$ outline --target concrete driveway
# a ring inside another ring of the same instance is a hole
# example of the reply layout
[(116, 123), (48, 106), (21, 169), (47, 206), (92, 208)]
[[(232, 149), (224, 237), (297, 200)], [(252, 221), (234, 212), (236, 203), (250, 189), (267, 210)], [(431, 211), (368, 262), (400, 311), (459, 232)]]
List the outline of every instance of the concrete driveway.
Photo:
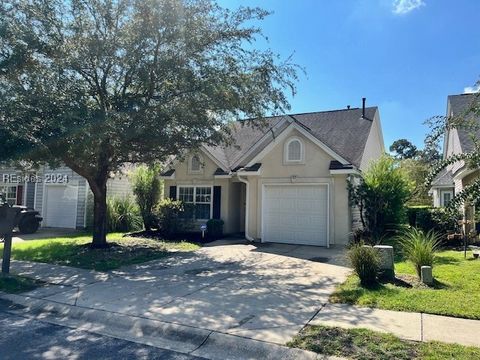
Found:
[(344, 266), (343, 249), (327, 249), (314, 247), (273, 244), (263, 245), (235, 244), (219, 241), (192, 253), (186, 253), (112, 272), (103, 278), (78, 287), (61, 286), (48, 289), (40, 289), (33, 296), (66, 304), (147, 318), (177, 324), (281, 344), (290, 340), (323, 306), (336, 285), (344, 281), (350, 270)]
[(71, 229), (55, 228), (40, 228), (38, 231), (32, 234), (21, 234), (16, 230), (14, 231), (12, 241), (15, 242), (21, 242), (35, 240), (41, 240), (50, 238), (70, 236), (80, 233), (78, 230)]

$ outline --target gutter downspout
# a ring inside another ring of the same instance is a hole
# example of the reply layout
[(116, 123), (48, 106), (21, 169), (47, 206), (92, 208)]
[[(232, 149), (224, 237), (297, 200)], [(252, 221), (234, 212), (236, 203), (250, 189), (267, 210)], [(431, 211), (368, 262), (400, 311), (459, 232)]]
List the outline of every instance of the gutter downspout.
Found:
[(255, 240), (248, 234), (249, 214), (249, 180), (245, 179), (240, 176), (238, 176), (239, 181), (240, 181), (245, 184), (246, 184), (246, 196), (245, 223), (245, 238), (249, 241), (253, 242)]

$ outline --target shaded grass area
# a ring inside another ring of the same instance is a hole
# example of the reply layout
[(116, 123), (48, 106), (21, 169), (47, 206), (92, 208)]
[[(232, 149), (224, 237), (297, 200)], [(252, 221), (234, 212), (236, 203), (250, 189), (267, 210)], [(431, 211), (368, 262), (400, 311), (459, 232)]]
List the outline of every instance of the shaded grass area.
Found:
[(435, 342), (422, 343), (404, 340), (398, 338), (390, 334), (386, 334), (363, 329), (344, 329), (332, 327), (318, 326), (308, 326), (297, 335), (292, 341), (287, 344), (289, 346), (303, 349), (326, 355), (344, 357), (352, 359), (373, 360), (379, 359), (386, 360), (405, 360), (410, 359), (433, 360), (454, 359), (461, 360), (480, 359), (480, 348)]
[[(392, 310), (419, 312), (475, 319), (480, 319), (480, 260), (473, 260), (472, 252), (467, 252), (467, 259), (464, 259), (463, 252), (451, 250), (439, 252), (433, 268), (433, 272), (436, 282), (432, 287), (416, 286), (409, 288), (398, 283), (382, 283), (368, 289), (361, 287), (359, 280), (355, 275), (351, 275), (343, 284), (338, 287), (330, 299), (330, 302), (356, 304), (362, 306), (375, 307)], [(394, 268), (397, 275), (416, 276), (413, 265), (398, 258)]]
[(16, 294), (33, 290), (38, 287), (43, 285), (43, 282), (26, 277), (14, 275), (6, 275), (0, 274), (0, 291)]
[[(24, 260), (69, 266), (100, 271), (106, 271), (118, 268), (122, 266), (141, 263), (148, 261), (165, 257), (172, 254), (172, 250), (185, 251), (192, 251), (198, 248), (198, 245), (190, 242), (179, 240), (172, 241), (143, 239), (131, 237), (124, 237), (119, 233), (109, 234), (107, 238), (111, 246), (105, 249), (91, 249), (89, 245), (91, 241), (91, 235), (84, 234), (15, 243), (12, 248), (12, 258), (16, 260)], [(3, 251), (3, 245), (0, 245), (0, 257)]]

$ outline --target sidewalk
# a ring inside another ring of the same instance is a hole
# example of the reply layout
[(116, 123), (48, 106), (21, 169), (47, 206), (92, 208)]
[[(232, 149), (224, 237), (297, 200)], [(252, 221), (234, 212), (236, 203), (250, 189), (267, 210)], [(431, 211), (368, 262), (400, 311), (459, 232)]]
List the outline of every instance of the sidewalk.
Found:
[[(259, 337), (260, 342), (256, 342), (244, 334), (218, 327), (199, 326), (194, 321), (195, 327), (178, 321), (182, 316), (190, 319), (196, 316), (205, 317), (206, 313), (197, 314), (187, 311), (185, 298), (175, 313), (157, 317), (155, 312), (135, 313), (131, 307), (119, 308), (118, 304), (112, 307), (105, 307), (104, 293), (126, 289), (120, 288), (116, 290), (110, 287), (112, 282), (133, 280), (133, 285), (141, 285), (158, 300), (159, 299), (154, 290), (158, 287), (161, 293), (169, 290), (161, 286), (178, 287), (178, 279), (173, 280), (165, 275), (180, 266), (168, 267), (153, 264), (147, 265), (150, 269), (147, 273), (135, 274), (132, 269), (124, 273), (120, 271), (108, 273), (104, 273), (48, 264), (14, 261), (13, 266), (15, 273), (45, 281), (50, 284), (20, 296), (4, 294), (0, 296), (30, 307), (39, 314), (43, 311), (62, 317), (75, 316), (74, 326), (82, 325), (112, 331), (113, 336), (126, 335), (131, 330), (130, 336), (141, 342), (165, 326), (165, 334), (170, 334), (172, 324), (181, 325), (173, 333), (188, 334), (203, 341), (191, 345), (190, 351), (198, 345), (205, 346), (219, 338), (227, 343), (241, 341), (252, 345), (272, 346), (283, 351), (287, 348), (269, 338)], [(364, 328), (376, 331), (391, 333), (403, 339), (418, 341), (438, 341), (480, 347), (480, 320), (473, 320), (427, 314), (393, 311), (360, 307), (344, 304), (331, 304), (327, 302), (328, 297), (322, 295), (316, 301), (318, 312), (308, 324), (348, 328)], [(130, 299), (140, 288), (133, 287), (118, 299), (124, 301)], [(197, 286), (205, 287), (200, 277), (188, 278), (189, 282), (194, 281)], [(77, 302), (89, 292), (89, 302)], [(146, 328), (138, 327), (142, 321), (152, 322)], [(224, 300), (226, 288), (217, 286)], [(222, 281), (232, 282), (232, 280), (215, 280), (216, 284)], [(124, 328), (127, 323), (134, 328)], [(97, 322), (105, 321), (103, 326)], [(302, 328), (300, 323), (296, 331)], [(169, 305), (174, 300), (169, 299)], [(250, 332), (258, 331), (253, 328)], [(233, 282), (240, 282), (238, 278)], [(174, 279), (180, 275), (176, 274)]]
[(402, 339), (418, 341), (435, 341), (480, 347), (480, 320), (474, 320), (427, 314), (395, 311), (367, 308), (363, 308), (346, 304), (332, 304), (328, 303), (315, 317), (310, 323), (312, 325), (321, 325), (348, 328), (364, 328), (375, 331), (391, 333)]

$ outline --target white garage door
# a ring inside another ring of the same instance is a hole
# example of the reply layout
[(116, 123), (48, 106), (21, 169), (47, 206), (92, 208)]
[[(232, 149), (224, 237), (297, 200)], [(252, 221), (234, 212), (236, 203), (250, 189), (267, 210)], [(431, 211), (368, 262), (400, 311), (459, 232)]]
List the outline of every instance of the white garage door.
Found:
[(324, 185), (265, 185), (264, 190), (263, 205), (264, 209), (263, 214), (263, 241), (323, 246), (327, 246), (328, 197), (328, 187)]
[(76, 228), (77, 199), (78, 197), (78, 186), (70, 185), (47, 185), (45, 188), (45, 202), (43, 214), (44, 218), (42, 225), (47, 227)]

